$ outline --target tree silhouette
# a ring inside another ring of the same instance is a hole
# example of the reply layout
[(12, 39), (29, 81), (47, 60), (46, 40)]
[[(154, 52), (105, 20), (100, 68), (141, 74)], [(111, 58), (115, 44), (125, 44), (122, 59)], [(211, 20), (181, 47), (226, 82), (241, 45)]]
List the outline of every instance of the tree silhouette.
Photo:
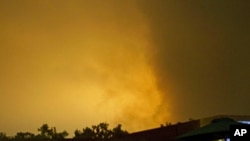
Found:
[(122, 130), (122, 125), (120, 124), (118, 124), (117, 127), (113, 128), (112, 133), (114, 138), (118, 138), (128, 134), (129, 133), (125, 130)]
[(39, 128), (38, 129), (38, 130), (40, 133), (38, 136), (43, 139), (50, 139), (52, 135), (53, 132), (52, 129), (49, 128), (48, 124), (44, 124)]
[(88, 139), (92, 139), (96, 138), (96, 134), (95, 133), (91, 128), (87, 127), (85, 128), (83, 128), (82, 133), (80, 130), (76, 130), (75, 133), (75, 137), (74, 138)]
[(51, 127), (51, 128), (47, 125), (49, 124), (43, 124), (39, 129), (38, 127), (38, 131), (41, 133), (36, 136), (40, 139), (64, 139), (67, 135), (68, 137), (68, 132), (66, 131), (60, 132), (58, 133), (56, 129), (56, 127)]
[(7, 133), (0, 132), (0, 141), (5, 141), (9, 140), (9, 139), (6, 134)]
[[(97, 141), (101, 141), (108, 140), (112, 138), (119, 138), (129, 133), (125, 130), (122, 130), (122, 126), (123, 125), (119, 124), (115, 127), (113, 129), (109, 129), (109, 124), (104, 122), (97, 124), (90, 127), (86, 127), (81, 130), (83, 131), (77, 130), (75, 130), (75, 134), (74, 138), (81, 139), (88, 139)], [(38, 134), (36, 135), (32, 133), (28, 132), (19, 132), (13, 137), (7, 137), (5, 133), (1, 132), (0, 133), (0, 141), (56, 141), (63, 140), (67, 135), (68, 137), (68, 132), (66, 131), (61, 132), (57, 132), (56, 127), (51, 127), (50, 128), (48, 124), (44, 124), (39, 128), (38, 129)]]
[(52, 129), (52, 133), (51, 138), (54, 139), (63, 139), (67, 136), (69, 135), (67, 131), (59, 132), (59, 134), (56, 130), (56, 127), (53, 127)]
[(17, 141), (30, 140), (31, 140), (35, 139), (35, 135), (33, 133), (27, 132), (19, 132), (15, 135), (14, 139)]
[(109, 124), (103, 122), (97, 125), (93, 125), (92, 128), (86, 127), (81, 130), (83, 131), (77, 130), (75, 132), (75, 137), (73, 138), (88, 139), (94, 139), (100, 141), (109, 139), (113, 138), (117, 138), (122, 136), (128, 134), (128, 132), (123, 130), (122, 129), (120, 124), (116, 127), (112, 129), (112, 130), (108, 128), (109, 126)]

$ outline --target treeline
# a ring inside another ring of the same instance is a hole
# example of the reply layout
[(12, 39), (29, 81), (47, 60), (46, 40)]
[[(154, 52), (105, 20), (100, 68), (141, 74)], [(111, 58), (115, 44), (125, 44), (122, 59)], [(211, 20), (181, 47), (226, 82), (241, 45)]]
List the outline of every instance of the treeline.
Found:
[[(103, 122), (96, 125), (94, 125), (90, 127), (86, 127), (81, 130), (75, 130), (74, 134), (73, 139), (79, 140), (80, 139), (99, 140), (101, 141), (110, 139), (115, 138), (119, 138), (129, 133), (127, 131), (122, 129), (122, 125), (120, 124), (119, 124), (115, 127), (113, 129), (109, 129), (109, 124)], [(62, 140), (66, 138), (69, 135), (67, 131), (59, 132), (57, 132), (56, 127), (49, 127), (48, 124), (44, 124), (39, 128), (38, 129), (38, 134), (34, 134), (29, 132), (19, 132), (14, 136), (7, 136), (6, 133), (0, 132), (0, 141), (53, 141)]]

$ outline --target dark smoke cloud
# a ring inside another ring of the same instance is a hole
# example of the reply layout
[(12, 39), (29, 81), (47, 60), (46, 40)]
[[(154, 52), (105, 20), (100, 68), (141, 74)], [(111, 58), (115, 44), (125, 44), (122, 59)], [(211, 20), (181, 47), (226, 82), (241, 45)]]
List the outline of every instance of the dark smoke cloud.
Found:
[(250, 79), (250, 47), (250, 3), (246, 1), (230, 1), (226, 0), (218, 1), (214, 0), (210, 1), (192, 1), (140, 0), (139, 5), (141, 10), (144, 14), (145, 18), (150, 24), (152, 43), (153, 60), (152, 60), (158, 80), (158, 85), (163, 92), (168, 91), (170, 83), (173, 91), (165, 94), (165, 99), (171, 98), (173, 104), (172, 108), (173, 121), (185, 120), (191, 117), (196, 118), (218, 114), (250, 114), (247, 108), (250, 97), (250, 89), (249, 85)]

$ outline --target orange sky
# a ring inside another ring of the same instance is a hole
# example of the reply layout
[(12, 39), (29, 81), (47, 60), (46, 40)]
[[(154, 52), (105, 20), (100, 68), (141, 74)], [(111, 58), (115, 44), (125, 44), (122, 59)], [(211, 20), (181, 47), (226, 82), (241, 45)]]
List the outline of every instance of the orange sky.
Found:
[(1, 101), (0, 105), (2, 114), (0, 124), (2, 131), (8, 134), (14, 134), (19, 131), (28, 131), (36, 133), (37, 128), (46, 123), (52, 126), (56, 126), (60, 130), (66, 130), (72, 134), (75, 129), (78, 129), (105, 121), (109, 123), (113, 126), (119, 123), (123, 124), (124, 128), (129, 131), (133, 131), (158, 126), (168, 120), (170, 113), (167, 111), (158, 115), (159, 110), (158, 107), (162, 105), (161, 95), (157, 87), (155, 75), (150, 65), (146, 56), (150, 45), (148, 36), (149, 32), (148, 26), (145, 22), (142, 15), (138, 10), (133, 0), (122, 2), (118, 2), (114, 0), (93, 2), (94, 1), (74, 1), (69, 3), (65, 1), (30, 1), (25, 2), (17, 1), (13, 2), (7, 1), (1, 2), (1, 35), (0, 62), (1, 66), (0, 75), (0, 97)]
[(67, 130), (72, 137), (74, 130), (102, 122), (110, 123), (111, 127), (121, 123), (125, 129), (130, 132), (158, 127), (163, 123), (183, 121), (221, 114), (249, 115), (250, 83), (250, 41), (250, 3), (245, 1), (223, 0), (196, 1), (190, 0), (181, 1), (149, 0), (76, 0), (69, 1), (63, 0), (26, 0), (22, 1), (16, 0), (0, 0), (0, 109), (1, 113), (0, 132), (6, 132), (8, 136), (20, 131), (37, 133), (37, 129), (44, 123), (57, 127), (58, 131)]

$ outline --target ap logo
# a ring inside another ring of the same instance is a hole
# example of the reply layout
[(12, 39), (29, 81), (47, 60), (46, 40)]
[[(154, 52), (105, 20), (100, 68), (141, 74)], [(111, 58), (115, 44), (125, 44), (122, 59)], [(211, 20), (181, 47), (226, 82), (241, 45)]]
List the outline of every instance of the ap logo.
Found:
[(231, 141), (250, 141), (250, 125), (234, 125), (230, 126), (230, 135)]
[(247, 133), (247, 129), (236, 129), (234, 133), (234, 136), (243, 136)]

